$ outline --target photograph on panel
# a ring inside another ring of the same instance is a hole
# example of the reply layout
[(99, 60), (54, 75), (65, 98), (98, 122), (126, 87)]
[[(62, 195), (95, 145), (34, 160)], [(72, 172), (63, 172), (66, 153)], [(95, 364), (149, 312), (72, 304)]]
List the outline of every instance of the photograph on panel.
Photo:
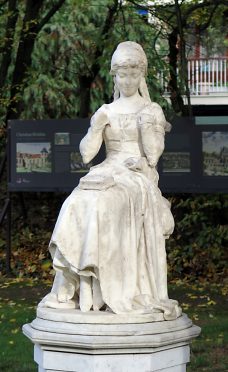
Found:
[(228, 132), (216, 131), (217, 132), (206, 131), (202, 133), (202, 140), (203, 162), (203, 175), (210, 176), (228, 176)]
[(49, 142), (35, 143), (37, 142), (29, 143), (23, 142), (25, 143), (16, 143), (16, 173), (24, 173), (41, 172), (50, 173), (52, 172), (51, 159), (51, 143)]

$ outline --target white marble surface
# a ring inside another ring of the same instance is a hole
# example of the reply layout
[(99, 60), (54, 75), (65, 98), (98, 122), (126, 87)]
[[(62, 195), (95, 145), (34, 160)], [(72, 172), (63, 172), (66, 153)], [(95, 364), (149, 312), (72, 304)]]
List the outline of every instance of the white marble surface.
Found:
[(48, 322), (56, 327), (56, 324), (64, 324), (64, 328), (69, 329), (71, 334), (76, 328), (77, 332), (82, 327), (83, 332), (96, 329), (99, 334), (103, 329), (104, 331), (113, 329), (114, 331), (119, 330), (127, 332), (132, 332), (136, 329), (143, 332), (146, 332), (161, 333), (168, 330), (169, 331), (191, 327), (192, 322), (185, 313), (174, 321), (169, 321), (163, 322), (163, 317), (155, 322), (153, 318), (153, 314), (135, 315), (128, 317), (125, 315), (114, 314), (109, 312), (102, 312), (104, 311), (97, 312), (91, 311), (87, 313), (83, 313), (79, 310), (65, 309), (37, 308), (37, 318), (31, 323), (38, 322)]
[(68, 353), (67, 352), (63, 353), (49, 350), (42, 350), (39, 346), (35, 346), (35, 361), (43, 368), (38, 371), (46, 372), (50, 371), (55, 372), (59, 371), (70, 372), (149, 372), (186, 372), (186, 363), (189, 362), (189, 346), (182, 346), (177, 348), (165, 350), (153, 353), (143, 354), (101, 355), (92, 355)]
[(49, 313), (49, 319), (36, 318), (31, 324), (27, 324), (23, 326), (23, 332), (35, 345), (35, 352), (34, 357), (41, 371), (102, 372), (148, 372), (161, 371), (174, 372), (186, 370), (186, 364), (189, 360), (189, 344), (193, 338), (197, 337), (200, 331), (199, 327), (194, 326), (189, 318), (185, 315), (173, 321), (166, 321), (137, 324), (101, 324), (93, 323), (79, 324), (62, 321), (58, 321), (50, 320), (51, 317)]
[(164, 316), (162, 312), (154, 312), (146, 314), (140, 314), (135, 313), (127, 314), (116, 314), (112, 312), (108, 311), (94, 311), (82, 312), (78, 309), (55, 309), (44, 307), (37, 307), (37, 316), (44, 319), (48, 319), (56, 321), (62, 321), (74, 323), (79, 324), (79, 323), (86, 324), (84, 323), (111, 324), (145, 323), (154, 322), (159, 322), (164, 320)]
[(148, 319), (156, 321), (176, 319), (182, 313), (177, 301), (169, 299), (167, 289), (167, 271), (165, 241), (173, 231), (174, 223), (169, 203), (162, 195), (158, 187), (158, 176), (156, 165), (164, 149), (165, 132), (170, 129), (161, 107), (156, 103), (151, 101), (146, 83), (147, 59), (142, 47), (136, 43), (128, 41), (119, 44), (111, 59), (111, 72), (114, 82), (114, 99), (112, 103), (102, 105), (91, 118), (91, 124), (87, 134), (80, 143), (80, 151), (85, 163), (90, 162), (97, 154), (104, 140), (106, 148), (106, 158), (104, 162), (90, 169), (89, 173), (81, 178), (80, 182), (63, 204), (49, 246), (56, 274), (51, 293), (44, 298), (39, 306), (61, 309), (79, 309), (83, 312), (95, 311), (96, 315), (100, 317), (98, 310), (107, 308), (115, 314), (124, 315), (126, 320), (131, 317), (140, 319), (139, 314), (152, 314)]
[(171, 321), (166, 321), (137, 324), (90, 324), (72, 323), (64, 321), (59, 321), (47, 319), (43, 319), (38, 317), (31, 323), (23, 326), (23, 332), (32, 342), (49, 345), (61, 345), (65, 347), (82, 348), (88, 351), (103, 353), (110, 352), (111, 349), (119, 349), (123, 348), (126, 353), (126, 349), (141, 349), (162, 347), (169, 344), (175, 344), (184, 342), (188, 342), (193, 338), (199, 336), (200, 328), (193, 325), (190, 319), (185, 314), (178, 319)]

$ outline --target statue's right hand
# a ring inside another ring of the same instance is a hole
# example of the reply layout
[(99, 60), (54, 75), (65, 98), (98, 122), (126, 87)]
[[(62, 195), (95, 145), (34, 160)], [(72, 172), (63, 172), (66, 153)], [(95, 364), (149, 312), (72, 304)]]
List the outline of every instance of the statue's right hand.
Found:
[(105, 126), (109, 123), (109, 120), (107, 115), (103, 110), (99, 109), (93, 116), (91, 120), (91, 126), (96, 130), (103, 130)]

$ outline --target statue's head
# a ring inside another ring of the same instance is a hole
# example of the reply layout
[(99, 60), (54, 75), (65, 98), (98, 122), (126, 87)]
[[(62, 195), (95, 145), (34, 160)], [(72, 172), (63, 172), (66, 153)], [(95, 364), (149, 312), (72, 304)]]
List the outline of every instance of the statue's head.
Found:
[(139, 76), (138, 85), (138, 90), (142, 97), (143, 97), (150, 102), (150, 97), (146, 83), (145, 78), (147, 71), (147, 58), (145, 53), (142, 47), (138, 43), (130, 41), (126, 41), (120, 43), (113, 54), (111, 61), (111, 69), (110, 73), (114, 76), (114, 100), (118, 99), (120, 95), (120, 86), (118, 86), (118, 76), (120, 71), (125, 69), (129, 69), (133, 70), (135, 76), (136, 70)]
[(131, 67), (135, 67), (139, 68), (142, 72), (143, 76), (145, 76), (147, 72), (147, 58), (143, 49), (138, 43), (130, 41), (126, 41), (120, 43), (113, 54), (111, 61), (111, 69), (110, 74), (115, 75), (118, 68)]

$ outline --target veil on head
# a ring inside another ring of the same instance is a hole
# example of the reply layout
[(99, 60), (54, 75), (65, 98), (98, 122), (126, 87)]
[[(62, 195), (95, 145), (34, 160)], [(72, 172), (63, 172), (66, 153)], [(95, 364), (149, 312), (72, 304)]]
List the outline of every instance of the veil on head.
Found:
[(126, 41), (120, 43), (113, 54), (111, 61), (111, 69), (110, 71), (111, 75), (114, 75), (114, 100), (119, 99), (119, 90), (115, 82), (115, 75), (118, 68), (123, 67), (136, 67), (140, 68), (143, 74), (140, 84), (139, 91), (143, 98), (149, 101), (151, 101), (149, 94), (148, 89), (145, 78), (145, 76), (147, 73), (147, 68), (148, 64), (146, 55), (141, 45), (135, 42), (130, 41)]

